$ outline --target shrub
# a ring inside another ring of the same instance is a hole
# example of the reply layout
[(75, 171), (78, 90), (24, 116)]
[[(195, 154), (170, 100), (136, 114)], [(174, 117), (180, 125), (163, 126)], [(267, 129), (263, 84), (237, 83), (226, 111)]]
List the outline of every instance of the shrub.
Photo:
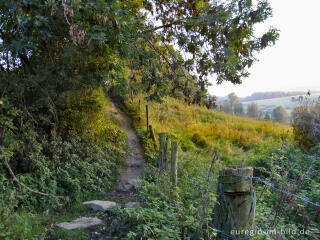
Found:
[(274, 120), (278, 122), (287, 123), (289, 118), (289, 116), (287, 110), (282, 106), (278, 106), (278, 107), (274, 109), (272, 113), (273, 117)]
[[(0, 239), (32, 239), (33, 234), (32, 213), (40, 213), (45, 211), (52, 212), (82, 200), (89, 195), (110, 191), (118, 174), (124, 164), (124, 154), (126, 146), (126, 135), (119, 127), (111, 115), (106, 115), (106, 110), (109, 106), (109, 102), (104, 96), (102, 90), (90, 91), (84, 99), (75, 94), (60, 110), (60, 128), (56, 129), (49, 126), (55, 125), (45, 112), (29, 113), (33, 118), (26, 118), (23, 111), (17, 108), (12, 103), (14, 98), (2, 98), (0, 124), (4, 127), (0, 129), (0, 141), (1, 145), (0, 156)], [(30, 192), (24, 188), (18, 188), (16, 183), (12, 179), (4, 164), (5, 160), (9, 163), (18, 179), (27, 186), (38, 191), (61, 197), (44, 197)], [(22, 214), (26, 210), (29, 214)], [(21, 225), (21, 229), (16, 227)]]
[(313, 106), (303, 106), (297, 107), (294, 111), (293, 126), (294, 132), (294, 136), (300, 146), (304, 148), (309, 149), (315, 146), (320, 143), (320, 104)]
[(195, 144), (200, 147), (206, 147), (208, 144), (205, 138), (206, 137), (204, 137), (198, 133), (194, 133), (191, 138), (191, 141)]

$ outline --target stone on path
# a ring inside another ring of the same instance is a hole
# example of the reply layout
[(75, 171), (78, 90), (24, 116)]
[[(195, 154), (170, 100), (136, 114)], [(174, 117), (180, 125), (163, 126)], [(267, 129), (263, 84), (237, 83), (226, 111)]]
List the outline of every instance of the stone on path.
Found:
[(138, 202), (129, 202), (125, 204), (125, 208), (136, 208), (140, 206), (140, 203)]
[(65, 222), (57, 224), (56, 226), (66, 230), (82, 229), (99, 226), (100, 225), (102, 224), (102, 220), (99, 219), (95, 217), (91, 217), (87, 218), (88, 217), (83, 217), (74, 220), (70, 222)]
[(97, 211), (106, 211), (111, 208), (116, 206), (117, 205), (116, 202), (108, 201), (95, 200), (91, 201), (83, 202), (83, 205), (89, 206), (92, 210)]

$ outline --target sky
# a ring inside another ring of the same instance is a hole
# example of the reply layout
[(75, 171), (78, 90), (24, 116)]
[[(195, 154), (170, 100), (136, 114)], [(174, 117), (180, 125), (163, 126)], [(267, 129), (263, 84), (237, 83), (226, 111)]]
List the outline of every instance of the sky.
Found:
[(272, 26), (280, 30), (280, 37), (274, 46), (269, 47), (255, 55), (259, 60), (248, 70), (251, 74), (249, 78), (244, 78), (242, 85), (235, 85), (226, 82), (216, 86), (214, 78), (210, 81), (214, 84), (209, 89), (210, 93), (217, 96), (224, 96), (234, 91), (240, 97), (251, 95), (253, 92), (280, 91), (306, 91), (310, 89), (314, 91), (320, 91), (320, 63), (319, 59), (320, 55), (320, 22), (319, 18), (320, 0), (307, 0), (303, 1), (293, 0), (269, 0), (270, 4), (273, 9), (273, 17), (257, 27), (257, 33), (261, 33), (265, 32)]

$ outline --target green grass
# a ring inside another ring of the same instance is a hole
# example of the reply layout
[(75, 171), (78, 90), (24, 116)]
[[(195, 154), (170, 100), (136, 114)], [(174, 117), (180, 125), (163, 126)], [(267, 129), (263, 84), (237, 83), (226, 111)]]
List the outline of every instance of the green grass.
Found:
[[(0, 239), (9, 240), (13, 239), (30, 240), (35, 240), (45, 236), (49, 239), (86, 239), (83, 237), (87, 236), (87, 232), (83, 230), (77, 231), (66, 231), (59, 229), (55, 227), (56, 224), (62, 222), (68, 222), (80, 217), (84, 216), (88, 217), (93, 215), (92, 211), (87, 207), (82, 205), (82, 203), (75, 203), (74, 205), (64, 208), (58, 211), (47, 211), (40, 213), (33, 213), (29, 211), (25, 210), (20, 210), (9, 217), (4, 224), (9, 224), (9, 229), (5, 232), (0, 233)], [(82, 236), (81, 238), (78, 236)]]
[[(150, 122), (156, 133), (164, 132), (168, 132), (172, 139), (177, 139), (179, 143), (183, 155), (201, 160), (209, 161), (214, 148), (219, 148), (221, 152), (221, 160), (226, 164), (241, 164), (245, 158), (257, 148), (262, 145), (275, 145), (280, 144), (289, 131), (288, 139), (292, 139), (291, 127), (288, 125), (266, 121), (253, 119), (231, 115), (221, 112), (211, 110), (195, 105), (188, 105), (176, 99), (170, 98), (164, 98), (163, 103), (149, 102), (143, 101), (143, 96), (139, 96), (132, 101), (127, 101), (126, 105), (129, 109), (134, 119), (135, 124), (138, 131), (146, 132), (146, 118), (145, 105), (148, 104), (150, 115)], [(139, 111), (139, 98), (141, 102), (141, 108)]]
[[(162, 182), (158, 179), (165, 179), (168, 175), (164, 174), (159, 176), (155, 173), (148, 175), (148, 170), (139, 193), (144, 200), (144, 204), (150, 207), (144, 213), (144, 217), (149, 216), (148, 221), (142, 221), (133, 224), (127, 232), (137, 234), (147, 225), (156, 226), (159, 233), (165, 232), (169, 229), (174, 229), (176, 233), (187, 231), (200, 239), (199, 229), (203, 229), (200, 223), (203, 219), (198, 217), (202, 200), (208, 172), (214, 148), (218, 148), (220, 155), (220, 159), (216, 161), (213, 170), (212, 179), (217, 179), (217, 175), (222, 166), (233, 165), (242, 165), (254, 167), (254, 175), (264, 178), (273, 178), (280, 183), (280, 189), (284, 188), (290, 192), (294, 192), (299, 186), (295, 185), (296, 180), (301, 178), (308, 166), (315, 161), (316, 155), (309, 155), (299, 150), (295, 145), (293, 139), (292, 129), (289, 125), (231, 115), (224, 113), (210, 110), (194, 105), (188, 105), (176, 99), (170, 98), (165, 98), (162, 103), (150, 102), (143, 101), (143, 96), (139, 96), (132, 101), (128, 100), (125, 104), (134, 120), (134, 124), (138, 133), (142, 139), (147, 161), (156, 166), (158, 153), (158, 149), (153, 147), (151, 140), (147, 137), (145, 104), (149, 104), (150, 122), (157, 135), (161, 132), (168, 132), (171, 139), (179, 141), (179, 159), (178, 168), (184, 173), (178, 172), (178, 187), (170, 190), (170, 180)], [(270, 191), (259, 183), (255, 183), (256, 192), (259, 197), (256, 208), (256, 223), (263, 231), (269, 226), (285, 229), (307, 228), (314, 233), (318, 232), (318, 219), (306, 226), (293, 208), (291, 211), (290, 201), (283, 200), (283, 196), (276, 191)], [(318, 183), (318, 171), (316, 167), (310, 174), (311, 181), (307, 181), (298, 194), (315, 202), (319, 200), (317, 191), (308, 192), (307, 189), (317, 189)], [(216, 200), (216, 183), (212, 182), (209, 189), (212, 199), (206, 206), (211, 211)], [(164, 224), (154, 217), (155, 211), (157, 216), (167, 219), (168, 215), (174, 217)], [(302, 203), (302, 204), (311, 216), (315, 210)], [(137, 218), (131, 218), (129, 222), (133, 222), (141, 216), (141, 211), (136, 211)], [(284, 150), (280, 150), (285, 137), (287, 141)], [(267, 239), (267, 236), (261, 235), (254, 239)], [(305, 236), (299, 235), (298, 239), (309, 239)], [(188, 226), (183, 230), (179, 229), (180, 226)], [(293, 239), (289, 235), (282, 239)], [(175, 196), (177, 200), (172, 200), (171, 195)], [(167, 194), (163, 194), (165, 190), (169, 189)], [(179, 237), (172, 237), (169, 239), (179, 239)], [(280, 201), (282, 202), (281, 206), (276, 205)], [(287, 171), (291, 174), (281, 174)], [(153, 236), (153, 231), (148, 235)], [(283, 205), (285, 210), (281, 211)], [(141, 103), (139, 108), (139, 98)], [(211, 214), (207, 217), (211, 219)], [(180, 207), (175, 209), (176, 205)]]

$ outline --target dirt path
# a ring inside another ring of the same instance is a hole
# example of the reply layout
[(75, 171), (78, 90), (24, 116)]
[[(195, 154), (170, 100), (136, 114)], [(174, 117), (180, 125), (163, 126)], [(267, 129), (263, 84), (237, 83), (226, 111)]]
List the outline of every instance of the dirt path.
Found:
[(121, 175), (117, 181), (115, 190), (118, 192), (127, 192), (132, 191), (136, 181), (142, 176), (144, 160), (143, 155), (143, 151), (139, 142), (139, 139), (135, 131), (132, 126), (132, 120), (122, 111), (118, 108), (112, 102), (112, 108), (114, 113), (116, 113), (116, 117), (120, 123), (120, 127), (125, 130), (128, 136), (128, 144), (130, 148), (131, 152), (126, 155), (126, 159), (127, 167), (123, 171)]

